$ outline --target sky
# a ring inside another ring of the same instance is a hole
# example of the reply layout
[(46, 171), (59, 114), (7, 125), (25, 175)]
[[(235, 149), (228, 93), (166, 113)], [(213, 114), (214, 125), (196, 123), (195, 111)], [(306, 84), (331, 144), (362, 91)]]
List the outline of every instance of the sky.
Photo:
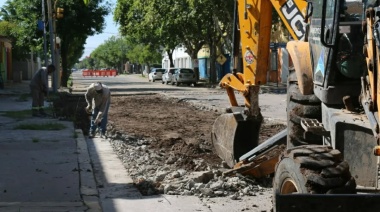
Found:
[[(112, 5), (112, 11), (109, 15), (105, 17), (105, 21), (106, 25), (103, 31), (103, 33), (92, 36), (87, 38), (85, 46), (84, 53), (81, 58), (82, 59), (90, 55), (93, 50), (94, 50), (100, 45), (113, 36), (117, 36), (118, 34), (118, 28), (116, 24), (113, 20), (113, 12), (116, 5), (117, 0), (108, 0)], [(6, 0), (0, 0), (0, 7), (1, 7), (5, 4)]]
[[(105, 19), (105, 21), (106, 25), (104, 31), (103, 29), (103, 33), (89, 37), (88, 37), (86, 41), (84, 53), (81, 58), (82, 59), (90, 55), (93, 50), (94, 50), (100, 45), (113, 36), (117, 36), (118, 34), (118, 28), (116, 24), (113, 20), (113, 12), (116, 5), (117, 0), (108, 0), (111, 2), (112, 6), (112, 11)], [(4, 1), (5, 0), (0, 0), (0, 1)]]

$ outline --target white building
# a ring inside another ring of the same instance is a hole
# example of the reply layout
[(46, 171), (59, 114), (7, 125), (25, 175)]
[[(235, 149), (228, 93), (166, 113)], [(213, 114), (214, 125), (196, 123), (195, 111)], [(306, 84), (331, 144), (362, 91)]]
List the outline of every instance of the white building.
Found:
[[(179, 68), (192, 68), (196, 67), (196, 66), (189, 55), (185, 52), (186, 48), (181, 45), (180, 45), (175, 48), (175, 49), (172, 56), (173, 57), (174, 67)], [(162, 62), (162, 68), (169, 68), (170, 64), (169, 58), (166, 51), (165, 53), (164, 51)]]

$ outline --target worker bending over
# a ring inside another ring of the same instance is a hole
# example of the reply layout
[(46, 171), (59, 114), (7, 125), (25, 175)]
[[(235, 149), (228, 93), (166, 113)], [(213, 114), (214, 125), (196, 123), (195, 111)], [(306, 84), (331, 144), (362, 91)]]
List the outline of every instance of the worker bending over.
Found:
[(92, 113), (90, 130), (89, 133), (89, 138), (93, 138), (95, 135), (97, 127), (100, 133), (101, 133), (101, 137), (105, 137), (106, 130), (107, 124), (107, 119), (110, 102), (110, 95), (111, 97), (110, 89), (105, 85), (100, 82), (96, 82), (91, 84), (88, 88), (85, 94), (85, 98), (87, 103), (87, 107), (85, 108), (87, 113)]
[(29, 86), (31, 91), (32, 99), (32, 115), (36, 117), (43, 117), (47, 115), (44, 110), (44, 104), (45, 96), (47, 96), (48, 92), (48, 75), (54, 72), (55, 70), (55, 66), (51, 64), (47, 68), (42, 68), (37, 71), (34, 75), (31, 81)]

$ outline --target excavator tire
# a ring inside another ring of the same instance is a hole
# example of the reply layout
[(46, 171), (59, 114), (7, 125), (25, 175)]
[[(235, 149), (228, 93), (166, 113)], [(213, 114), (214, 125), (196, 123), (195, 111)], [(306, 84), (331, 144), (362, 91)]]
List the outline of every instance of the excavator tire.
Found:
[(276, 194), (290, 194), (294, 193), (305, 194), (352, 194), (356, 193), (356, 183), (350, 172), (348, 163), (344, 161), (340, 151), (327, 146), (315, 145), (305, 145), (286, 150), (281, 156), (280, 159), (275, 168), (275, 175), (273, 179), (274, 203)]
[(298, 86), (296, 74), (294, 69), (290, 69), (289, 73), (287, 89), (287, 126), (288, 131), (287, 140), (287, 148), (303, 145), (314, 144), (322, 144), (322, 137), (320, 136), (305, 132), (301, 125), (301, 119), (306, 118), (317, 119), (321, 122), (321, 103), (319, 99), (313, 94), (309, 95), (303, 95), (300, 91)]

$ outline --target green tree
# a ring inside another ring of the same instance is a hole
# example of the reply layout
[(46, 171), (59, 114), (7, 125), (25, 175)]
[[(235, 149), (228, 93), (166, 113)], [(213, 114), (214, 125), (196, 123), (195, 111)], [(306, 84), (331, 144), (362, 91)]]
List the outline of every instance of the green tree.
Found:
[(31, 51), (42, 51), (42, 46), (43, 40), (39, 38), (41, 38), (42, 34), (37, 28), (37, 21), (41, 16), (41, 1), (27, 0), (8, 0), (3, 6), (0, 11), (1, 29), (1, 34), (8, 37), (12, 39), (13, 49), (12, 53), (14, 59), (22, 59), (26, 58)]
[(83, 60), (78, 63), (78, 67), (80, 68), (87, 69), (95, 69), (95, 62), (93, 58), (90, 57), (92, 56), (87, 56), (87, 57), (83, 59)]
[(124, 65), (128, 60), (128, 62), (142, 65), (144, 64), (149, 65), (157, 63), (161, 63), (162, 56), (159, 50), (156, 46), (152, 45), (146, 45), (135, 42), (126, 38), (127, 37), (119, 38), (113, 36), (99, 46), (92, 52), (91, 57), (99, 64), (103, 64), (107, 67), (121, 67), (120, 72), (123, 70)]
[[(188, 0), (190, 10), (189, 19), (192, 20), (190, 27), (183, 27), (184, 34), (183, 35), (183, 39), (190, 55), (195, 58), (197, 53), (204, 44), (208, 44), (210, 48), (210, 81), (214, 83), (216, 82), (216, 60), (220, 53), (227, 53), (232, 51), (231, 47), (233, 23), (233, 15), (234, 1), (228, 1), (208, 0), (204, 1)], [(191, 31), (195, 32), (197, 33), (191, 33)]]
[(105, 21), (104, 17), (110, 12), (110, 4), (108, 1), (98, 0), (90, 0), (86, 6), (84, 1), (70, 0), (60, 0), (56, 6), (64, 9), (64, 18), (56, 20), (56, 30), (57, 34), (62, 40), (61, 46), (62, 68), (62, 86), (66, 87), (69, 75), (69, 68), (75, 64), (83, 53), (85, 42), (88, 36), (91, 36), (102, 32), (105, 26)]
[(186, 47), (188, 53), (194, 60), (203, 44), (209, 44), (211, 51), (211, 64), (212, 81), (215, 81), (216, 77), (215, 62), (219, 52), (223, 52), (230, 51), (228, 43), (231, 43), (233, 15), (233, 8), (234, 1), (204, 0), (203, 1), (195, 0), (153, 0), (149, 1), (135, 0), (118, 0), (114, 18), (120, 25), (120, 30), (123, 35), (128, 35), (131, 39), (144, 44), (163, 46), (167, 52), (172, 65), (173, 65), (172, 56), (172, 51), (177, 45), (182, 44)]
[(127, 48), (125, 40), (121, 38), (118, 38), (114, 36), (113, 36), (96, 48), (92, 53), (92, 57), (96, 58), (98, 60), (102, 61), (107, 67), (111, 67), (115, 68), (116, 67), (120, 68), (120, 71), (124, 70), (123, 69), (123, 64), (127, 61), (126, 52)]
[(136, 44), (130, 46), (131, 48), (127, 53), (128, 58), (131, 63), (145, 64), (149, 66), (153, 64), (161, 63), (162, 56), (158, 50), (152, 45), (148, 45)]
[[(60, 46), (62, 62), (62, 86), (66, 87), (69, 75), (69, 69), (76, 63), (83, 53), (84, 49), (84, 45), (87, 37), (102, 32), (105, 25), (104, 17), (110, 12), (110, 2), (102, 0), (90, 0), (86, 6), (84, 1), (72, 0), (51, 1), (56, 3), (56, 7), (64, 8), (64, 17), (61, 19), (54, 20), (56, 28), (55, 31), (62, 41)], [(42, 19), (42, 9), (41, 0), (8, 0), (0, 12), (0, 17), (3, 22), (5, 21), (12, 26), (18, 27), (12, 27), (8, 34), (13, 40), (13, 45), (19, 50), (12, 53), (22, 56), (34, 49), (42, 52), (43, 39), (40, 38), (44, 35), (37, 29), (37, 21)], [(45, 9), (46, 13), (45, 16), (48, 17), (47, 11), (49, 10)]]
[[(167, 1), (163, 0), (152, 0), (147, 2), (130, 0), (118, 0), (115, 12), (114, 19), (120, 26), (120, 31), (122, 35), (127, 36), (130, 43), (139, 43), (139, 45), (146, 45), (145, 49), (154, 49), (158, 51), (163, 48), (168, 54), (171, 62), (170, 66), (174, 66), (172, 58), (172, 52), (179, 43), (179, 41), (176, 36), (177, 25), (178, 21), (173, 21), (173, 17), (168, 17), (172, 15), (170, 5), (176, 2), (172, 0)], [(142, 48), (141, 46), (137, 48)]]

